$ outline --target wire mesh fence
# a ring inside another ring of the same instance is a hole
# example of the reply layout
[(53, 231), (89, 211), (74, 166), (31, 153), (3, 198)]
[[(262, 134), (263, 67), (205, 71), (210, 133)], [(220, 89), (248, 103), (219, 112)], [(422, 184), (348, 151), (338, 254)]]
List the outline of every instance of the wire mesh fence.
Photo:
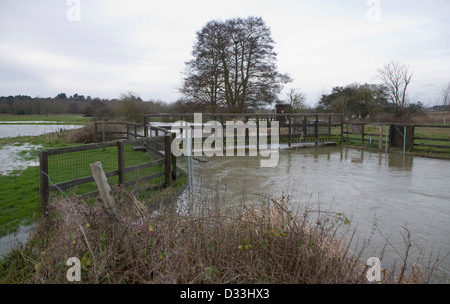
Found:
[(170, 147), (171, 134), (157, 138), (145, 138), (101, 143), (47, 150), (40, 152), (40, 168), (41, 174), (40, 183), (41, 205), (41, 213), (47, 213), (47, 204), (51, 193), (56, 196), (89, 195), (97, 195), (97, 187), (92, 176), (90, 164), (100, 161), (111, 186), (121, 185), (134, 187), (144, 183), (148, 186), (159, 187), (169, 184), (171, 179), (177, 176), (173, 174), (175, 163), (172, 167), (172, 158)]

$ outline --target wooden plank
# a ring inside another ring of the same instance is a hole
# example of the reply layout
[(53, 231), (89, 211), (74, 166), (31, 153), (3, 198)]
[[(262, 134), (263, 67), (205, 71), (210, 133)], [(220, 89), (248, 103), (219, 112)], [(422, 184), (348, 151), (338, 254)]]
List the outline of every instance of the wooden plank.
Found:
[(449, 129), (450, 127), (450, 126), (446, 126), (432, 125), (414, 125), (414, 127), (427, 128), (438, 128)]
[[(58, 183), (54, 185), (50, 185), (49, 187), (50, 191), (54, 191), (59, 189), (64, 190), (69, 188), (72, 187), (87, 183), (94, 182), (94, 180), (92, 176), (88, 176), (86, 177), (80, 178), (68, 181)], [(105, 173), (107, 177), (110, 177), (115, 176), (119, 174), (119, 170), (114, 170), (116, 171), (112, 171)]]
[(135, 179), (136, 180), (129, 181), (124, 184), (126, 186), (128, 186), (144, 182), (161, 177), (165, 175), (165, 173), (166, 172), (162, 171), (144, 177)]
[(157, 166), (162, 165), (163, 165), (165, 161), (164, 159), (162, 159), (148, 163), (134, 166), (125, 168), (124, 171), (126, 173), (138, 171), (148, 168)]
[(436, 145), (431, 145), (419, 143), (416, 144), (415, 142), (414, 146), (421, 147), (439, 148), (446, 149), (450, 149), (450, 146)]
[(446, 141), (450, 142), (450, 139), (434, 138), (428, 138), (416, 137), (413, 139), (417, 140), (421, 140), (434, 141), (444, 141), (448, 142)]
[(115, 141), (110, 141), (112, 142), (99, 143), (89, 144), (77, 146), (67, 147), (52, 149), (47, 150), (47, 152), (49, 156), (69, 153), (86, 151), (90, 150), (107, 148), (117, 146), (117, 142)]

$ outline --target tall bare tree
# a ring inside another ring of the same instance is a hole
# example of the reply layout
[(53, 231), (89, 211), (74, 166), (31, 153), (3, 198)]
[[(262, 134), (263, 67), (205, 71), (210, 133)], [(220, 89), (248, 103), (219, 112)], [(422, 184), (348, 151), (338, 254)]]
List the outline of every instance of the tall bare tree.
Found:
[(444, 106), (450, 106), (450, 83), (449, 81), (446, 85), (442, 85), (440, 92), (440, 94), (442, 97), (442, 101)]
[(197, 38), (193, 51), (193, 59), (187, 62), (183, 84), (180, 90), (186, 98), (198, 103), (202, 103), (211, 110), (215, 111), (220, 107), (225, 107), (230, 110), (243, 111), (274, 102), (281, 90), (283, 84), (291, 81), (289, 76), (279, 73), (275, 64), (277, 55), (274, 51), (270, 28), (266, 25), (262, 18), (250, 17), (245, 19), (239, 18), (222, 21), (209, 21), (197, 34)]
[(411, 81), (412, 76), (412, 72), (409, 71), (409, 66), (396, 60), (392, 60), (390, 63), (386, 64), (382, 68), (378, 70), (379, 76), (385, 86), (388, 88), (389, 98), (392, 103), (396, 109), (397, 114), (400, 116), (404, 114), (407, 106), (407, 89)]
[(444, 109), (443, 124), (446, 125), (446, 120), (448, 113), (450, 110), (450, 82), (448, 82), (447, 85), (442, 85), (440, 92), (441, 97), (442, 95), (442, 100), (444, 107)]

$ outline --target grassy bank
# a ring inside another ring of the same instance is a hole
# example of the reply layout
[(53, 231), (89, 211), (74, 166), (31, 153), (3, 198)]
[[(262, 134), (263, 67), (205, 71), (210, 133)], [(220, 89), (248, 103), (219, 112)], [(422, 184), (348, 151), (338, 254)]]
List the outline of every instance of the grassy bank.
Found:
[[(187, 203), (183, 205), (163, 204), (157, 209), (152, 209), (129, 192), (115, 191), (115, 198), (119, 201), (113, 220), (107, 210), (98, 205), (90, 206), (74, 198), (58, 200), (55, 204), (53, 216), (47, 221), (40, 222), (27, 245), (15, 250), (0, 265), (0, 283), (49, 283), (64, 284), (68, 283), (66, 275), (69, 267), (65, 265), (68, 257), (77, 257), (81, 262), (81, 283), (91, 284), (156, 283), (258, 284), (262, 283), (285, 284), (367, 284), (365, 263), (360, 259), (360, 253), (351, 252), (347, 244), (352, 234), (339, 235), (338, 228), (345, 224), (345, 218), (338, 214), (321, 214), (318, 220), (306, 209), (302, 214), (289, 212), (289, 201), (286, 197), (280, 199), (262, 198), (260, 203), (245, 206), (241, 205), (225, 206), (217, 199), (198, 200), (193, 204)], [(386, 271), (382, 283), (416, 283), (426, 279), (416, 270), (408, 278), (402, 272), (396, 274)]]
[(78, 115), (0, 115), (0, 123), (24, 122), (26, 121), (35, 122), (47, 122), (52, 124), (56, 123), (67, 124), (85, 124), (91, 121), (91, 118)]
[[(40, 217), (39, 176), (39, 168), (35, 166), (13, 172), (7, 175), (0, 175), (0, 236), (17, 231), (21, 225), (28, 225)], [(49, 175), (52, 183), (56, 183), (92, 175), (89, 164), (97, 161), (101, 161), (105, 171), (112, 171), (117, 169), (117, 148), (108, 148), (94, 153), (86, 151), (50, 157), (49, 162)], [(78, 145), (93, 138), (90, 134), (94, 129), (90, 127), (83, 130), (71, 130), (31, 137), (0, 138), (0, 148), (6, 145), (20, 146), (29, 143), (37, 147), (30, 150), (25, 150), (18, 153), (23, 160), (34, 160), (38, 163), (38, 152), (42, 149), (58, 148), (73, 145)], [(149, 154), (135, 151), (129, 146), (125, 147), (125, 166), (127, 167), (144, 163), (153, 160)], [(89, 183), (72, 189), (66, 193), (67, 195), (84, 193), (96, 190), (96, 183)], [(162, 170), (161, 166), (141, 170), (138, 174), (142, 177)], [(136, 172), (126, 173), (125, 181), (133, 180), (138, 177)], [(109, 179), (110, 183), (114, 185), (118, 183), (117, 176)], [(163, 178), (152, 180), (151, 186), (163, 181)], [(154, 195), (141, 188), (140, 193), (147, 196)]]

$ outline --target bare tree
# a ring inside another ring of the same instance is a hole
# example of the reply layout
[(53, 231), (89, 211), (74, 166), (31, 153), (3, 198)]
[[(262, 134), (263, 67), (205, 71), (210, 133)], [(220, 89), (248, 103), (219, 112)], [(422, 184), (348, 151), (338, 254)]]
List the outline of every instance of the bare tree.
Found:
[(450, 109), (450, 82), (448, 82), (447, 85), (442, 85), (440, 92), (441, 97), (442, 95), (442, 100), (444, 107), (443, 124), (446, 125), (446, 121), (447, 115)]
[(209, 21), (197, 34), (197, 40), (194, 46), (193, 59), (187, 62), (183, 85), (180, 90), (183, 95), (190, 100), (204, 105), (214, 112), (220, 107), (225, 107), (231, 110), (243, 111), (274, 102), (282, 88), (282, 84), (292, 81), (288, 75), (278, 73), (276, 65), (276, 54), (273, 50), (274, 42), (271, 37), (270, 29), (261, 18), (249, 17), (245, 19), (239, 18), (222, 21)]
[(405, 109), (407, 105), (407, 88), (411, 81), (412, 76), (412, 72), (409, 71), (409, 66), (400, 62), (396, 60), (392, 60), (390, 63), (386, 64), (382, 68), (378, 70), (379, 76), (383, 83), (388, 89), (389, 97), (393, 105), (396, 109), (397, 116), (401, 116), (405, 113)]
[(448, 82), (447, 85), (442, 85), (440, 92), (440, 94), (442, 97), (443, 105), (446, 106), (450, 106), (450, 82)]
[(292, 88), (286, 95), (287, 95), (287, 102), (291, 107), (293, 112), (298, 112), (304, 109), (305, 109), (306, 94), (297, 89)]

